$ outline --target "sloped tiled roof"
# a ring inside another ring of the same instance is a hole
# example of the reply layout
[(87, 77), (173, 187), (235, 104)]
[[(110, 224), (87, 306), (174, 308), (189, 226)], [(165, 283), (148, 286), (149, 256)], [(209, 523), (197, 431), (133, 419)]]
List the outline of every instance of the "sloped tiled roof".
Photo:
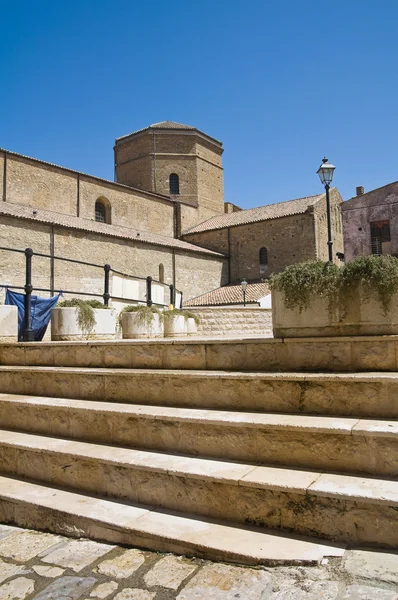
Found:
[(0, 204), (0, 215), (25, 219), (42, 223), (56, 225), (77, 230), (110, 236), (128, 240), (132, 240), (155, 245), (208, 254), (221, 257), (222, 254), (203, 248), (197, 246), (181, 240), (153, 233), (140, 231), (121, 226), (103, 223), (88, 219), (25, 206), (4, 202)]
[(254, 222), (268, 220), (292, 215), (305, 213), (309, 207), (317, 203), (325, 194), (316, 195), (259, 207), (221, 215), (215, 216), (204, 222), (184, 231), (182, 235), (187, 235), (194, 233), (231, 227)]
[[(224, 286), (187, 301), (188, 302), (184, 302), (184, 306), (207, 306), (222, 305), (243, 304), (243, 297), (241, 283)], [(248, 283), (246, 290), (246, 303), (255, 303), (261, 298), (270, 293), (270, 289), (267, 282), (260, 282), (256, 283)]]
[(163, 121), (156, 123), (152, 124), (146, 127), (120, 137), (116, 138), (116, 142), (137, 134), (150, 130), (180, 130), (195, 131), (217, 143), (222, 146), (222, 142), (203, 132), (195, 127), (171, 121)]

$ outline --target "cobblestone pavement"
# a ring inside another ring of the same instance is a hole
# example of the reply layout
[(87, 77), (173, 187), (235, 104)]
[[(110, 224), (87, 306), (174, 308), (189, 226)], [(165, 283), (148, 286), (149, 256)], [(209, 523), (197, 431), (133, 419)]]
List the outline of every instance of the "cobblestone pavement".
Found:
[(398, 600), (398, 554), (360, 550), (347, 551), (344, 559), (324, 560), (321, 566), (299, 567), (249, 568), (132, 549), (80, 539), (81, 540), (0, 525), (0, 600), (91, 600), (96, 599), (119, 600), (368, 600)]

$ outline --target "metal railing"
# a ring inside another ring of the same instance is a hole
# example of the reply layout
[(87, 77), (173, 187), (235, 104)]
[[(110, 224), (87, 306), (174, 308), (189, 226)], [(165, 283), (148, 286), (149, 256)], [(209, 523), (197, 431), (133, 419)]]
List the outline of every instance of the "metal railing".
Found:
[[(180, 294), (180, 306), (182, 306), (182, 292), (178, 290), (173, 284), (169, 285), (152, 278), (152, 276), (142, 277), (122, 272), (112, 268), (110, 264), (100, 265), (84, 261), (36, 252), (31, 248), (27, 248), (23, 250), (5, 247), (0, 247), (0, 250), (19, 253), (25, 255), (25, 286), (17, 286), (6, 284), (0, 284), (1, 287), (12, 289), (19, 289), (25, 291), (24, 305), (25, 311), (23, 341), (34, 341), (34, 332), (32, 328), (31, 307), (31, 297), (34, 290), (40, 292), (48, 292), (53, 295), (56, 291), (63, 293), (81, 296), (88, 296), (102, 298), (105, 306), (109, 306), (109, 301), (112, 299), (127, 303), (134, 303), (143, 302), (143, 300), (136, 298), (120, 297), (110, 294), (110, 278), (111, 272), (117, 275), (135, 280), (146, 282), (146, 297), (145, 302), (147, 306), (156, 306), (165, 307), (169, 305), (155, 302), (152, 299), (152, 286), (154, 283), (169, 288), (169, 304), (175, 306), (177, 293)], [(104, 271), (104, 290), (103, 294), (91, 292), (75, 291), (63, 289), (56, 290), (54, 285), (50, 288), (33, 287), (32, 282), (32, 257), (35, 256), (68, 262), (101, 269)]]

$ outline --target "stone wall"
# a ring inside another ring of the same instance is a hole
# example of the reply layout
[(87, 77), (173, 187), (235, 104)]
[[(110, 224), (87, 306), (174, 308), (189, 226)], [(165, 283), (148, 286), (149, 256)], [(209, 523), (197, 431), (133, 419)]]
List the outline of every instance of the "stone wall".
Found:
[[(168, 285), (173, 283), (183, 291), (184, 299), (188, 299), (220, 286), (227, 281), (227, 266), (225, 258), (197, 253), (175, 248), (162, 247), (140, 241), (132, 241), (85, 231), (80, 231), (65, 227), (48, 225), (15, 218), (0, 216), (0, 246), (23, 249), (30, 246), (34, 251), (72, 259), (85, 260), (98, 265), (110, 264), (114, 269), (141, 277), (152, 276), (155, 280), (159, 280), (159, 264), (164, 265), (164, 282)], [(33, 284), (35, 288), (41, 287), (68, 290), (103, 294), (104, 276), (103, 269), (68, 263), (63, 261), (54, 260), (54, 276), (51, 275), (51, 259), (33, 256)], [(0, 283), (24, 286), (25, 281), (25, 258), (23, 254), (4, 251), (0, 251)], [(144, 290), (145, 282), (140, 286)]]
[[(115, 150), (115, 157), (117, 180), (124, 184), (141, 188), (147, 184), (147, 189), (165, 195), (169, 195), (169, 175), (175, 172), (179, 178), (179, 194), (171, 197), (181, 203), (181, 214), (180, 231), (208, 219), (216, 214), (224, 214), (223, 170), (221, 157), (223, 152), (221, 144), (191, 130), (170, 131), (151, 129), (116, 141)], [(144, 171), (152, 173), (148, 179), (144, 175)]]
[[(32, 159), (9, 153), (0, 152), (0, 189), (6, 202), (40, 208), (93, 220), (95, 219), (95, 201), (103, 197), (111, 204), (111, 224), (174, 237), (174, 203), (166, 198), (127, 188), (120, 185)], [(6, 168), (3, 167), (6, 155)], [(5, 173), (5, 185), (3, 185)]]
[(249, 306), (239, 306), (235, 307), (190, 307), (189, 311), (197, 315), (200, 319), (200, 323), (198, 327), (198, 334), (208, 336), (234, 336), (255, 335), (272, 337), (272, 310)]
[[(331, 219), (333, 248), (333, 261), (337, 264), (341, 264), (339, 260), (336, 256), (336, 252), (344, 253), (344, 243), (343, 234), (342, 215), (341, 208), (343, 200), (336, 187), (330, 190), (330, 197)], [(316, 238), (317, 254), (317, 258), (326, 261), (328, 260), (328, 247), (327, 242), (328, 238), (327, 227), (326, 200), (326, 195), (325, 199), (321, 199), (314, 207)]]
[(398, 183), (392, 183), (362, 195), (356, 197), (343, 203), (342, 207), (342, 211), (345, 251), (345, 256), (346, 260), (351, 260), (356, 257), (361, 256), (366, 256), (372, 254), (370, 222), (389, 221), (390, 225), (391, 241), (391, 254), (398, 256)]

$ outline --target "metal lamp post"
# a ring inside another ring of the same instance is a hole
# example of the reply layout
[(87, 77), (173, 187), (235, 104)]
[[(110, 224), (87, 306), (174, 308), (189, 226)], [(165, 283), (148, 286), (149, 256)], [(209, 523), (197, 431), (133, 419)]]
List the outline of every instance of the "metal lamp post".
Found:
[(243, 305), (246, 306), (246, 289), (248, 284), (246, 280), (244, 278), (241, 283), (242, 290), (243, 294)]
[(327, 158), (323, 158), (322, 163), (317, 172), (323, 185), (325, 186), (326, 194), (327, 216), (328, 242), (328, 257), (329, 263), (333, 263), (333, 253), (332, 249), (333, 243), (332, 239), (331, 224), (330, 200), (329, 193), (330, 185), (332, 181), (333, 177), (333, 173), (336, 167), (330, 163), (329, 163)]

